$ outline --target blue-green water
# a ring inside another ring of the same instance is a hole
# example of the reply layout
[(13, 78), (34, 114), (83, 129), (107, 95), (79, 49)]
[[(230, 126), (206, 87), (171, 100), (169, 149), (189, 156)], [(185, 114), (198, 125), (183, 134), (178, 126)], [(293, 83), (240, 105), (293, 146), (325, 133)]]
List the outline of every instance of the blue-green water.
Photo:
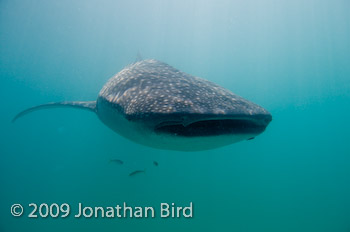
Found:
[[(0, 96), (1, 102), (0, 129), (0, 231), (210, 231), (350, 231), (350, 150), (349, 146), (350, 88), (350, 2), (345, 0), (278, 1), (274, 0), (164, 1), (159, 0), (133, 1), (39, 1), (0, 0)], [(155, 58), (186, 72), (215, 82), (269, 110), (273, 116), (273, 120), (265, 132), (255, 139), (204, 152), (180, 152), (157, 150), (136, 144), (121, 137), (102, 124), (93, 113), (71, 109), (58, 109), (36, 112), (12, 124), (12, 117), (25, 108), (46, 102), (69, 100), (95, 100), (100, 89), (107, 80), (126, 65), (134, 61), (138, 52), (145, 58)], [(75, 212), (79, 202), (91, 206), (113, 206), (124, 203), (134, 206), (154, 206), (157, 211), (161, 202), (175, 203), (180, 206), (194, 205), (194, 218), (151, 218), (75, 219), (73, 213), (67, 218), (28, 218), (31, 202), (38, 204), (69, 203)], [(23, 204), (25, 211), (22, 217), (16, 218), (11, 215), (10, 208), (15, 203)], [(128, 172), (145, 168), (147, 173), (129, 177)], [(108, 162), (113, 158), (123, 159), (123, 166)], [(153, 164), (154, 159), (160, 164), (157, 168)]]

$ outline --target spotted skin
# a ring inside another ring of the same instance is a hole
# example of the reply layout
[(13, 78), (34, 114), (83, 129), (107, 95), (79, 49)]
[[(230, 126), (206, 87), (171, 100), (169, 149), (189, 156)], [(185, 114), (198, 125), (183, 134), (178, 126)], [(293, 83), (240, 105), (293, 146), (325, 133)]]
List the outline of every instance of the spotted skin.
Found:
[(181, 121), (185, 126), (203, 117), (228, 118), (241, 115), (245, 117), (254, 115), (256, 117), (269, 114), (265, 109), (209, 81), (182, 72), (165, 63), (151, 59), (137, 62), (125, 68), (109, 80), (102, 89), (99, 94), (98, 102), (104, 101), (116, 108), (130, 120), (147, 120), (149, 117), (155, 124), (160, 123), (154, 118), (164, 121), (164, 116), (169, 119), (169, 115), (182, 115), (174, 121)]

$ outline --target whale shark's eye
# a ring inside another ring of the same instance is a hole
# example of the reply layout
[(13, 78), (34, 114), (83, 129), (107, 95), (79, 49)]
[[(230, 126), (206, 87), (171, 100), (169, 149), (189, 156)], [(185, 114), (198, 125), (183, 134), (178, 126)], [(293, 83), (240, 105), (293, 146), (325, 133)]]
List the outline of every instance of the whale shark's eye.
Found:
[(207, 120), (197, 121), (185, 126), (182, 124), (176, 123), (172, 124), (171, 122), (163, 123), (159, 125), (154, 129), (156, 133), (160, 133), (171, 134), (179, 136), (193, 137), (196, 136), (211, 136), (229, 134), (237, 134), (258, 133), (262, 133), (265, 129), (266, 125), (262, 125), (258, 123), (254, 120), (244, 119), (223, 119), (219, 120)]

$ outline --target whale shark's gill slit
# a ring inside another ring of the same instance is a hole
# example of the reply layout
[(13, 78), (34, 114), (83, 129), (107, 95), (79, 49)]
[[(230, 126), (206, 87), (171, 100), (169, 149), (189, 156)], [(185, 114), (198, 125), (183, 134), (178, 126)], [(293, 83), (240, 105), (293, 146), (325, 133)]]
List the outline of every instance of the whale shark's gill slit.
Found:
[(155, 132), (187, 137), (202, 136), (212, 136), (226, 134), (241, 134), (256, 133), (260, 133), (264, 131), (267, 125), (261, 125), (253, 120), (243, 119), (222, 119), (220, 120), (207, 120), (197, 121), (188, 125), (184, 126), (183, 124), (166, 124), (155, 127)]
[(161, 123), (157, 125), (156, 124), (155, 130), (156, 130), (169, 126), (183, 125), (183, 121), (166, 121)]
[(14, 122), (19, 118), (34, 111), (45, 109), (57, 108), (66, 107), (71, 107), (76, 108), (89, 110), (95, 112), (96, 112), (96, 101), (66, 101), (64, 102), (54, 102), (40, 105), (29, 108), (19, 113), (13, 118), (12, 122)]

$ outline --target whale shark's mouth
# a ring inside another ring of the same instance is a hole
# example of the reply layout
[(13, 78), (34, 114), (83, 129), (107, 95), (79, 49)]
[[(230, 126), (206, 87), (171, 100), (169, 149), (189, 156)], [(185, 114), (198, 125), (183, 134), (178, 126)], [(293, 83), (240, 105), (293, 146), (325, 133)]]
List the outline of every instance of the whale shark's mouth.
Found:
[(209, 120), (204, 120), (196, 121), (187, 125), (183, 125), (182, 123), (174, 122), (164, 122), (155, 127), (155, 132), (158, 133), (170, 134), (172, 135), (190, 137), (209, 136), (213, 136), (235, 134), (259, 134), (263, 132), (271, 119), (267, 119), (263, 120), (263, 124), (260, 120), (248, 119), (211, 119)]

